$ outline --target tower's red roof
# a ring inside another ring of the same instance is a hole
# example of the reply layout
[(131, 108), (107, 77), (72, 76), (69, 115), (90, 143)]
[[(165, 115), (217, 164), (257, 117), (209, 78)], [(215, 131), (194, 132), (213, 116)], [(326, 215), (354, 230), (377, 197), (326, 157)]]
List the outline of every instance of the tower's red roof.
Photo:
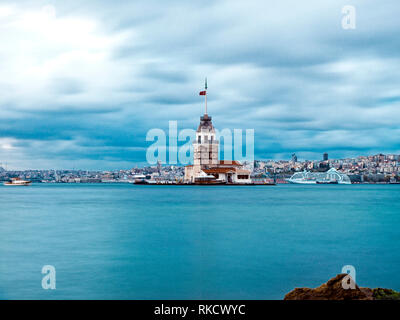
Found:
[(237, 170), (235, 168), (231, 167), (227, 167), (223, 168), (219, 167), (214, 167), (216, 168), (205, 169), (201, 170), (208, 174), (219, 173), (233, 173)]
[(238, 166), (242, 166), (242, 165), (239, 161), (231, 160), (220, 160), (219, 163), (221, 165), (227, 165)]

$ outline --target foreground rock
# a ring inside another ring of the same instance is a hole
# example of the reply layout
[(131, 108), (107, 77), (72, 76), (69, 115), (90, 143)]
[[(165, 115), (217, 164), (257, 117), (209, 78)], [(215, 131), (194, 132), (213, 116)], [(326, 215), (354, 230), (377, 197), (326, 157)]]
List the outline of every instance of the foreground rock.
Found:
[[(348, 274), (338, 274), (337, 276), (331, 279), (326, 283), (314, 289), (308, 288), (296, 288), (284, 296), (284, 300), (400, 300), (400, 293), (390, 289), (386, 289), (378, 288), (374, 289), (358, 287), (353, 281)], [(349, 284), (351, 283), (353, 289), (344, 289), (342, 282)]]

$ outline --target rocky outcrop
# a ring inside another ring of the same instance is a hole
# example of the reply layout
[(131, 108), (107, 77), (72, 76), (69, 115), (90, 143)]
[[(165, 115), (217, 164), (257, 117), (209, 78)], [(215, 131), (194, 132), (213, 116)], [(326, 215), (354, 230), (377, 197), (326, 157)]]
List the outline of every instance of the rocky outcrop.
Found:
[[(309, 288), (296, 288), (284, 296), (284, 300), (383, 300), (389, 300), (400, 299), (400, 293), (390, 289), (386, 289), (378, 288), (374, 289), (358, 287), (348, 274), (338, 274), (338, 275), (319, 287), (313, 289)], [(347, 289), (344, 289), (343, 282), (349, 286), (351, 282), (351, 287)]]

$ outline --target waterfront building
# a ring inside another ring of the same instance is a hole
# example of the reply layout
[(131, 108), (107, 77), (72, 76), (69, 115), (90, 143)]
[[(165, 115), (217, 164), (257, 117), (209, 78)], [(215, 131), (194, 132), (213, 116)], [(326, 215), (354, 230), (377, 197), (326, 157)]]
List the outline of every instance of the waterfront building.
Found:
[(227, 183), (240, 184), (247, 184), (251, 183), (250, 170), (245, 169), (243, 165), (237, 161), (225, 160), (219, 161), (219, 142), (216, 136), (215, 129), (212, 123), (212, 117), (207, 114), (207, 80), (205, 86), (205, 91), (201, 91), (200, 94), (205, 96), (205, 111), (204, 115), (200, 117), (200, 123), (197, 129), (193, 146), (194, 155), (193, 164), (185, 167), (185, 172), (184, 179), (186, 183), (194, 183), (202, 181)]

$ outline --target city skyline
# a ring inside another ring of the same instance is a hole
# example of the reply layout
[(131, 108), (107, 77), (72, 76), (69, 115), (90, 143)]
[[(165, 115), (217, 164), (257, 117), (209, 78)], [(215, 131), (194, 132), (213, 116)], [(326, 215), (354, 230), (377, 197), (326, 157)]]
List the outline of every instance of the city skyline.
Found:
[[(333, 170), (345, 175), (353, 183), (373, 183), (400, 184), (400, 155), (385, 155), (381, 154), (344, 159), (333, 159), (313, 161), (299, 161), (293, 153), (291, 160), (257, 160), (253, 162), (231, 163), (243, 173), (247, 172), (255, 182), (262, 180), (267, 183), (288, 183), (287, 179), (296, 173), (305, 172), (329, 172)], [(101, 171), (78, 169), (66, 169), (56, 170), (52, 169), (38, 170), (13, 170), (7, 171), (2, 168), (0, 162), (0, 181), (9, 181), (14, 178), (24, 179), (38, 183), (132, 183), (137, 179), (146, 178), (161, 184), (176, 183), (183, 183), (188, 176), (187, 167), (176, 165), (163, 165), (159, 161), (156, 165), (123, 169), (105, 170)], [(220, 163), (225, 167), (231, 165), (225, 161)], [(324, 158), (329, 157), (324, 152)]]
[[(274, 163), (278, 165), (282, 163), (287, 164), (293, 164), (293, 169), (307, 164), (310, 165), (309, 169), (313, 169), (312, 165), (314, 165), (327, 162), (331, 164), (334, 163), (354, 163), (368, 161), (388, 162), (391, 167), (391, 163), (395, 163), (395, 173), (400, 173), (400, 154), (393, 154), (395, 153), (387, 154), (381, 153), (365, 155), (359, 155), (355, 157), (339, 158), (332, 158), (326, 153), (321, 154), (321, 159), (307, 159), (299, 158), (296, 153), (292, 153), (290, 158), (284, 159), (255, 159), (252, 161), (241, 161), (241, 163), (248, 164), (252, 163), (254, 165), (257, 163)], [(147, 168), (156, 168), (160, 166), (165, 167), (174, 167), (183, 169), (185, 165), (180, 163), (176, 164), (172, 164), (165, 162), (158, 161), (157, 164), (148, 164), (147, 162), (142, 164), (135, 164), (127, 168), (117, 167), (110, 169), (95, 169), (74, 167), (56, 168), (28, 168), (24, 169), (12, 168), (8, 168), (8, 162), (0, 162), (0, 172), (9, 171), (21, 172), (26, 171), (80, 171), (103, 172), (109, 172), (126, 171)], [(324, 158), (326, 154), (328, 158)]]
[(227, 1), (205, 1), (202, 5), (171, 1), (167, 3), (144, 1), (115, 5), (106, 1), (60, 2), (3, 1), (0, 5), (0, 39), (3, 44), (0, 50), (0, 109), (0, 161), (14, 169), (81, 168), (100, 170), (124, 168), (145, 165), (146, 148), (152, 143), (145, 141), (147, 131), (153, 128), (167, 129), (169, 120), (177, 120), (180, 128), (195, 129), (203, 108), (203, 100), (198, 95), (206, 75), (209, 82), (209, 112), (218, 128), (255, 129), (255, 159), (290, 159), (294, 151), (299, 160), (320, 160), (324, 152), (337, 159), (382, 153), (387, 154), (400, 154), (400, 130), (397, 117), (400, 100), (400, 78), (396, 71), (400, 65), (397, 31), (400, 27), (396, 0), (377, 5), (371, 1), (352, 1), (357, 13), (356, 30), (344, 30), (341, 25), (343, 1), (311, 1), (306, 5), (291, 0), (267, 5), (263, 0), (232, 4)]

